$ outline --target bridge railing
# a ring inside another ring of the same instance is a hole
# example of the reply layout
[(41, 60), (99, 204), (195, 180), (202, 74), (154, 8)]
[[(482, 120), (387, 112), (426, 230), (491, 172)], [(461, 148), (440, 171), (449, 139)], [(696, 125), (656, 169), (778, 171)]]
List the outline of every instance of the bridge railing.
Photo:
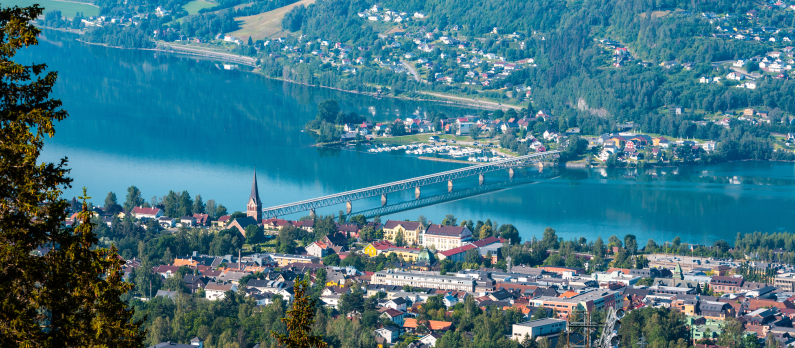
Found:
[(304, 211), (308, 211), (328, 206), (350, 202), (356, 200), (383, 195), (390, 193), (453, 180), (509, 168), (519, 167), (543, 160), (559, 157), (559, 150), (515, 157), (505, 160), (477, 165), (467, 167), (418, 177), (344, 192), (263, 209), (263, 218), (274, 218)]

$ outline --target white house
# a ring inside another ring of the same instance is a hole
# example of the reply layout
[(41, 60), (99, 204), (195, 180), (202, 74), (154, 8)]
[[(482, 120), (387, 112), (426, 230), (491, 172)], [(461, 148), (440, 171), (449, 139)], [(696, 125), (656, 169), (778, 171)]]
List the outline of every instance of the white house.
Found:
[(448, 308), (450, 308), (456, 305), (459, 301), (457, 298), (450, 295), (448, 295), (444, 297), (443, 300), (444, 305)]
[(390, 344), (395, 343), (399, 339), (400, 329), (392, 326), (386, 326), (386, 327), (375, 330), (376, 335), (383, 337), (386, 342)]
[(726, 77), (731, 80), (735, 80), (739, 81), (744, 79), (744, 75), (740, 73), (732, 72), (726, 76)]
[(422, 343), (427, 345), (431, 347), (435, 347), (435, 345), (436, 341), (442, 337), (442, 335), (438, 333), (431, 333), (418, 340)]
[(386, 302), (385, 307), (391, 308), (396, 310), (405, 312), (407, 307), (407, 302), (408, 301), (401, 297), (397, 298), (395, 298), (390, 300)]
[(305, 247), (307, 254), (317, 257), (322, 257), (320, 258), (327, 256), (329, 251), (329, 247), (326, 244), (319, 241), (316, 241), (309, 245), (310, 246)]
[(157, 219), (163, 215), (163, 211), (158, 208), (154, 208), (134, 207), (132, 211), (133, 216), (137, 219)]
[(231, 291), (236, 292), (238, 288), (236, 284), (230, 283), (226, 284), (213, 282), (208, 284), (205, 288), (205, 297), (209, 300), (213, 301), (223, 299), (227, 291)]

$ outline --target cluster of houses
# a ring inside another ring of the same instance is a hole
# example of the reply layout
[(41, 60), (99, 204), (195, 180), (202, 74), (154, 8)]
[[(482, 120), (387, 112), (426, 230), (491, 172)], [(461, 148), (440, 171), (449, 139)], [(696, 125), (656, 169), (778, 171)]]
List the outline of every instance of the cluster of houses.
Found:
[[(784, 31), (779, 28), (767, 26), (758, 26), (759, 11), (755, 9), (751, 9), (744, 14), (734, 14), (728, 13), (719, 15), (712, 12), (705, 12), (700, 15), (712, 24), (717, 24), (713, 36), (718, 38), (760, 42), (761, 43), (768, 43), (775, 46), (776, 44), (791, 42), (788, 32)], [(795, 5), (789, 5), (780, 0), (770, 0), (766, 7), (775, 11), (782, 11), (788, 8), (795, 10)]]
[[(740, 88), (755, 89), (758, 87), (759, 79), (767, 74), (775, 78), (782, 79), (788, 78), (788, 74), (791, 74), (792, 70), (795, 65), (795, 59), (792, 46), (788, 46), (779, 51), (773, 51), (769, 52), (764, 56), (758, 56), (747, 59), (741, 59), (731, 62), (731, 67), (735, 70), (729, 73), (724, 78), (728, 81), (736, 81), (736, 87)], [(700, 76), (699, 83), (709, 84), (716, 83), (720, 83), (724, 77), (719, 76)], [(758, 65), (760, 72), (749, 72), (745, 69), (750, 62)]]
[[(644, 134), (628, 133), (617, 133), (613, 134), (604, 134), (596, 138), (587, 138), (589, 142), (595, 145), (600, 145), (602, 150), (595, 157), (602, 161), (606, 161), (611, 155), (616, 154), (621, 162), (629, 159), (637, 161), (643, 159), (670, 160), (665, 155), (664, 150), (676, 147), (684, 147), (689, 148), (695, 155), (702, 152), (709, 153), (714, 151), (717, 143), (714, 141), (708, 141), (698, 142), (694, 140), (678, 140), (672, 141), (663, 136), (653, 137)], [(674, 157), (678, 155), (674, 153)]]
[[(342, 67), (344, 72), (357, 73), (357, 66), (373, 65), (401, 74), (410, 74), (416, 79), (420, 79), (419, 73), (425, 74), (427, 81), (449, 84), (457, 83), (469, 85), (490, 86), (495, 79), (501, 79), (520, 69), (536, 66), (533, 58), (522, 59), (514, 62), (506, 61), (505, 57), (476, 48), (468, 41), (459, 39), (454, 33), (460, 29), (457, 25), (452, 25), (448, 31), (431, 30), (423, 26), (392, 31), (388, 34), (379, 34), (387, 49), (396, 51), (387, 56), (369, 54), (371, 47), (354, 47), (318, 38), (311, 39), (304, 36), (300, 37), (296, 46), (284, 46), (281, 50), (294, 54), (294, 58), (304, 54), (304, 50), (299, 46), (304, 43), (308, 53), (319, 58), (323, 62)], [(421, 19), (426, 17), (425, 13), (418, 12), (411, 14), (383, 9), (377, 5), (358, 14), (362, 18), (372, 21), (385, 21), (390, 22)], [(525, 50), (523, 34), (515, 33), (500, 35), (498, 28), (494, 28), (491, 35), (501, 41), (505, 40), (520, 50)], [(443, 74), (436, 69), (452, 59), (460, 69), (460, 74)], [(515, 88), (509, 85), (506, 93), (516, 93), (521, 96), (529, 97), (529, 88)], [(319, 43), (320, 49), (309, 49), (315, 45)]]
[[(739, 274), (740, 263), (732, 260), (662, 254), (648, 254), (649, 268), (625, 269), (613, 268), (588, 274), (584, 268), (556, 266), (513, 266), (508, 255), (502, 251), (509, 241), (494, 236), (473, 242), (471, 231), (465, 226), (448, 226), (412, 221), (389, 220), (382, 224), (373, 222), (363, 226), (353, 223), (339, 224), (336, 231), (308, 245), (295, 254), (257, 253), (246, 255), (200, 255), (196, 253), (177, 257), (171, 264), (154, 267), (152, 271), (165, 279), (180, 275), (185, 288), (191, 293), (202, 292), (208, 301), (224, 299), (230, 291), (244, 294), (261, 306), (267, 306), (278, 298), (289, 303), (294, 297), (293, 286), (299, 276), (309, 275), (312, 285), (322, 287), (319, 304), (330, 308), (338, 315), (356, 316), (362, 313), (339, 313), (344, 296), (359, 290), (366, 297), (379, 295), (376, 309), (382, 321), (372, 333), (382, 347), (394, 344), (408, 333), (418, 334), (419, 340), (411, 344), (416, 348), (432, 347), (445, 332), (456, 329), (454, 321), (432, 321), (427, 325), (418, 324), (419, 309), (434, 296), (449, 310), (470, 298), (480, 308), (494, 307), (504, 310), (515, 310), (523, 315), (523, 320), (512, 327), (511, 338), (519, 341), (549, 339), (554, 343), (566, 327), (566, 319), (574, 312), (621, 308), (629, 311), (645, 307), (668, 308), (686, 314), (693, 343), (703, 343), (720, 335), (723, 321), (736, 317), (744, 327), (745, 335), (763, 339), (771, 335), (784, 346), (795, 343), (795, 330), (792, 326), (795, 309), (795, 268), (788, 265), (754, 262), (742, 265), (776, 272), (764, 282), (749, 281)], [(279, 229), (291, 225), (310, 230), (314, 227), (301, 221), (270, 219), (257, 221), (260, 205), (255, 177), (249, 202), (249, 216), (232, 220), (231, 225), (238, 228), (241, 222), (250, 220), (265, 227)], [(374, 272), (348, 267), (324, 266), (322, 258), (336, 252), (342, 260), (354, 252), (366, 257), (388, 256), (387, 261)], [(496, 261), (507, 259), (507, 269), (482, 268), (442, 274), (440, 260), (462, 262), (471, 257)], [(350, 240), (357, 237), (364, 226), (383, 231), (383, 238), (359, 249), (347, 250)], [(604, 143), (613, 143), (621, 136), (628, 143), (656, 141), (638, 135), (626, 136), (618, 135), (604, 138)], [(127, 261), (123, 270), (126, 279), (142, 263), (135, 259)], [(176, 297), (178, 292), (161, 290), (154, 297)], [(156, 218), (157, 211), (137, 210), (136, 214), (147, 214), (146, 218)], [(544, 311), (546, 319), (530, 320), (538, 311)], [(573, 255), (591, 262), (591, 254)], [(616, 253), (620, 247), (612, 247), (611, 252)], [(179, 272), (186, 267), (190, 272)]]
[[(154, 220), (163, 228), (185, 227), (189, 228), (219, 226), (223, 227), (230, 219), (230, 215), (221, 216), (214, 220), (207, 214), (203, 214), (195, 213), (190, 216), (184, 216), (176, 218), (163, 215), (165, 210), (158, 207), (148, 207), (138, 206), (129, 211), (113, 212), (106, 212), (104, 207), (94, 207), (91, 215), (100, 217), (108, 227), (112, 227), (113, 220), (117, 217), (121, 219), (129, 216), (135, 219), (135, 224), (145, 229), (147, 228), (147, 222)], [(73, 225), (76, 221), (78, 213), (74, 213), (64, 221), (64, 225), (68, 227)]]
[[(387, 240), (400, 232), (410, 238), (423, 238), (443, 244), (438, 238), (449, 239), (448, 246), (463, 245), (436, 254), (457, 260), (458, 250), (480, 249), (481, 257), (500, 257), (501, 240), (492, 237), (479, 243), (465, 243), (457, 236), (463, 232), (461, 228), (425, 227), (420, 223), (390, 221), (382, 226), (385, 230), (384, 241), (375, 242), (359, 252), (372, 256), (381, 253), (402, 254), (399, 261), (387, 263), (382, 271), (364, 272), (353, 267), (338, 267), (323, 265), (320, 256), (267, 253), (238, 256), (187, 255), (176, 258), (172, 264), (155, 267), (154, 272), (165, 278), (175, 276), (181, 266), (192, 270), (182, 278), (189, 292), (203, 291), (206, 299), (212, 301), (223, 299), (227, 292), (242, 292), (261, 306), (269, 305), (278, 297), (289, 303), (294, 295), (292, 288), (297, 277), (308, 274), (314, 286), (322, 286), (321, 305), (337, 310), (343, 297), (358, 288), (367, 297), (382, 293), (376, 307), (384, 323), (373, 332), (380, 345), (394, 344), (406, 333), (420, 334), (416, 347), (431, 347), (447, 331), (457, 329), (452, 321), (431, 321), (429, 327), (418, 327), (417, 318), (420, 308), (430, 297), (438, 296), (449, 310), (469, 297), (481, 308), (491, 307), (522, 312), (525, 320), (512, 326), (511, 338), (520, 341), (546, 338), (554, 342), (566, 327), (566, 320), (573, 311), (589, 312), (609, 308), (621, 308), (629, 311), (646, 307), (667, 308), (685, 313), (694, 343), (717, 338), (726, 318), (737, 318), (743, 326), (746, 335), (762, 339), (771, 335), (784, 346), (795, 343), (795, 330), (792, 326), (795, 310), (795, 274), (791, 266), (753, 262), (752, 267), (776, 269), (778, 273), (769, 283), (748, 281), (735, 272), (740, 263), (710, 258), (684, 258), (668, 255), (650, 255), (650, 267), (643, 269), (612, 269), (588, 274), (581, 268), (554, 266), (527, 267), (514, 265), (506, 270), (480, 268), (443, 275), (427, 258), (433, 258), (426, 249), (397, 247)], [(548, 319), (529, 320), (538, 311), (546, 311)], [(178, 293), (162, 290), (154, 296), (175, 297)], [(317, 284), (319, 269), (325, 270), (324, 284)], [(134, 260), (130, 260), (125, 272), (141, 265)], [(318, 241), (320, 249), (326, 241)]]
[(370, 8), (358, 13), (358, 17), (363, 18), (369, 21), (376, 21), (400, 23), (414, 19), (415, 20), (420, 20), (425, 18), (428, 16), (423, 12), (415, 12), (411, 14), (404, 12), (385, 9), (377, 4)]
[(619, 67), (624, 66), (635, 60), (635, 59), (628, 50), (626, 46), (619, 42), (608, 38), (599, 40), (601, 45), (601, 46), (608, 50), (612, 52), (612, 65), (615, 67)]

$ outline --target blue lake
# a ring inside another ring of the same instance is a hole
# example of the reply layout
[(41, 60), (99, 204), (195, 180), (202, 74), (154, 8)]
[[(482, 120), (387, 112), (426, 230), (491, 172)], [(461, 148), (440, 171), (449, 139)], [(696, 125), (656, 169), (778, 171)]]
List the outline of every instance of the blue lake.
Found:
[[(222, 70), (213, 62), (146, 51), (121, 50), (81, 44), (68, 35), (47, 31), (40, 38), (40, 46), (21, 52), (15, 59), (27, 62), (45, 62), (60, 75), (53, 96), (62, 100), (71, 117), (57, 125), (57, 135), (46, 142), (42, 160), (51, 161), (68, 156), (75, 187), (64, 192), (67, 197), (77, 196), (85, 185), (95, 204), (101, 205), (108, 191), (114, 191), (122, 202), (128, 186), (137, 185), (146, 197), (163, 196), (170, 190), (183, 191), (222, 203), (231, 211), (244, 210), (255, 166), (259, 175), (260, 194), (266, 207), (461, 167), (456, 164), (420, 160), (404, 154), (374, 154), (358, 151), (318, 149), (311, 146), (315, 141), (301, 129), (316, 113), (316, 104), (325, 99), (339, 99), (343, 111), (367, 115), (372, 121), (383, 121), (425, 112), (442, 112), (448, 115), (468, 115), (477, 111), (434, 104), (375, 98), (271, 80), (247, 72)], [(458, 218), (515, 224), (524, 238), (541, 235), (545, 227), (550, 226), (567, 238), (635, 234), (644, 246), (646, 239), (669, 240), (677, 236), (688, 242), (709, 244), (721, 238), (732, 242), (738, 232), (795, 231), (795, 163), (739, 162), (707, 166), (658, 169), (644, 173), (563, 168), (558, 178), (388, 216), (381, 219), (415, 219), (421, 214), (438, 223), (448, 213)], [(354, 201), (354, 211), (377, 207), (380, 199)], [(443, 193), (446, 185), (423, 188), (423, 195)], [(413, 198), (414, 192), (389, 195), (390, 202)], [(476, 178), (455, 183), (457, 188), (476, 186)], [(318, 211), (323, 214), (335, 214), (345, 206), (335, 206)], [(489, 181), (508, 177), (503, 171), (487, 175)]]

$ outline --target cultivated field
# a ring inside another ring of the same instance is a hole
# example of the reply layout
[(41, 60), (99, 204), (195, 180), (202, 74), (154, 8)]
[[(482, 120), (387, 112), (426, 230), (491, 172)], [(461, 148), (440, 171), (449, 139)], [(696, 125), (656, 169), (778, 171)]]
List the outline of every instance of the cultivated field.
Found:
[(280, 37), (286, 35), (282, 30), (282, 20), (286, 13), (294, 7), (301, 5), (307, 6), (315, 2), (315, 0), (301, 0), (297, 2), (271, 11), (256, 15), (243, 17), (234, 18), (238, 21), (242, 21), (240, 30), (230, 33), (232, 35), (239, 38), (246, 39), (250, 36), (255, 40), (263, 39), (273, 37)]
[(64, 16), (71, 18), (75, 16), (77, 12), (81, 12), (85, 17), (96, 16), (99, 14), (99, 8), (92, 4), (67, 1), (45, 0), (7, 0), (2, 2), (2, 7), (14, 7), (12, 6), (27, 7), (36, 4), (44, 8), (44, 12), (45, 14), (50, 11), (57, 10), (61, 11)]
[(216, 5), (216, 4), (207, 1), (201, 0), (193, 0), (182, 6), (183, 10), (187, 11), (191, 15), (198, 14), (199, 10), (212, 7)]

